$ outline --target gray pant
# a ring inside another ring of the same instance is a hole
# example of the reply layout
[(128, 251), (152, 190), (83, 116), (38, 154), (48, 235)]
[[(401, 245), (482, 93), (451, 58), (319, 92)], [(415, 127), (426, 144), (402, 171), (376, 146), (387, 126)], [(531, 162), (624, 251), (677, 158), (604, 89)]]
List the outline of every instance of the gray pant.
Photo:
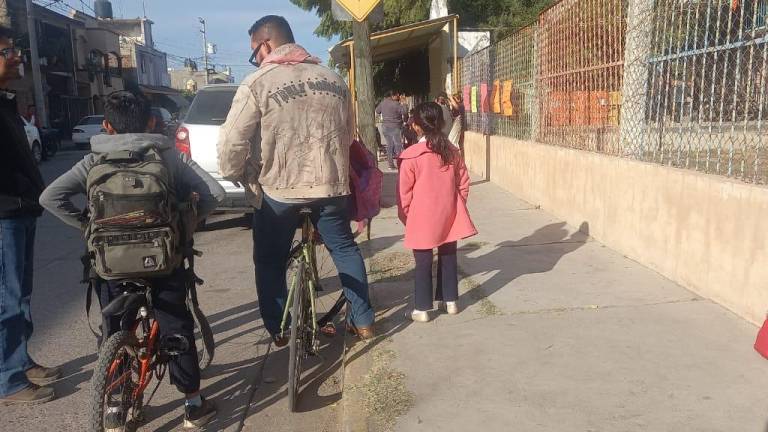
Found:
[(403, 150), (402, 139), (402, 129), (400, 126), (382, 125), (382, 133), (386, 141), (387, 155), (388, 164), (391, 168), (395, 167), (395, 160)]

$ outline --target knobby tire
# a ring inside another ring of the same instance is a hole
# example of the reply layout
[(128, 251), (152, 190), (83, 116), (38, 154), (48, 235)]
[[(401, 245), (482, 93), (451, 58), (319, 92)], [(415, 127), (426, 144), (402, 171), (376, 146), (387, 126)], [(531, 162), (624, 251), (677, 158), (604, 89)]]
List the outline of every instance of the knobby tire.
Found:
[[(94, 370), (91, 385), (89, 431), (94, 432), (104, 432), (104, 417), (106, 405), (106, 393), (112, 382), (109, 372), (112, 365), (118, 355), (126, 348), (134, 350), (138, 343), (134, 333), (127, 331), (121, 331), (108, 338), (101, 348), (97, 365)], [(130, 420), (127, 416), (134, 406), (133, 394), (133, 388), (138, 384), (134, 382), (133, 372), (128, 371), (129, 377), (127, 381), (128, 385), (122, 392), (122, 411), (126, 421)], [(129, 351), (125, 356), (133, 361), (138, 361)]]

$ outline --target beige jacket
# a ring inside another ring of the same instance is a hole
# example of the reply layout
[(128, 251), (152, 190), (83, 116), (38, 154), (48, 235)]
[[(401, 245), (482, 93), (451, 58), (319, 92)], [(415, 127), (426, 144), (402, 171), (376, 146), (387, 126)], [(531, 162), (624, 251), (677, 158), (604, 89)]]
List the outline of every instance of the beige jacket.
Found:
[[(238, 89), (226, 121), (221, 129), (218, 145), (218, 158), (220, 173), (225, 179), (247, 185), (250, 201), (257, 209), (261, 207), (262, 191), (276, 200), (285, 199), (320, 198), (350, 195), (349, 178), (349, 149), (353, 139), (354, 123), (349, 90), (343, 79), (327, 67), (312, 63), (292, 64), (267, 64), (245, 79)], [(298, 46), (291, 44), (277, 48), (270, 57), (284, 55)]]

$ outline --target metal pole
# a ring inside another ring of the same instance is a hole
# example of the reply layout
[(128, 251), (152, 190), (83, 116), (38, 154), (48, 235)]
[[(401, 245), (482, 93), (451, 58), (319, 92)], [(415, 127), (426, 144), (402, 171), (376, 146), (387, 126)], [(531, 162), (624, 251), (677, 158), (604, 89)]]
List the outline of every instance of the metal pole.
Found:
[(653, 16), (653, 10), (654, 2), (650, 0), (630, 0), (628, 8), (623, 80), (623, 104), (621, 108), (620, 131), (620, 150), (623, 155), (644, 158), (647, 143), (643, 142), (643, 132), (646, 128), (645, 120), (648, 92), (648, 60), (651, 55), (651, 44), (654, 27)]
[(204, 52), (205, 74), (205, 84), (208, 85), (209, 83), (209, 68), (208, 45), (207, 40), (206, 21), (202, 17), (198, 19), (202, 26), (201, 32), (203, 36), (204, 46)]
[(37, 114), (43, 127), (48, 127), (49, 125), (43, 90), (41, 70), (40, 71), (39, 51), (34, 9), (32, 0), (26, 0), (27, 16), (27, 22), (29, 37), (31, 62), (32, 68), (32, 76), (34, 84), (34, 92)]

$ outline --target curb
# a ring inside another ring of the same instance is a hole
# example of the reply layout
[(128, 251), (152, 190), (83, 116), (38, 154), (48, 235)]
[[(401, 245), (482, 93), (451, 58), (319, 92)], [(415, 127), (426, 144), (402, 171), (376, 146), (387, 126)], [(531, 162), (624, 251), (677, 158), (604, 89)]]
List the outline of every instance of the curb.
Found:
[(365, 411), (363, 397), (359, 389), (363, 382), (366, 375), (370, 370), (373, 362), (371, 354), (365, 353), (361, 354), (367, 344), (361, 341), (355, 335), (345, 334), (342, 382), (342, 407), (341, 424), (343, 432), (368, 432), (372, 430), (368, 420), (368, 415)]

